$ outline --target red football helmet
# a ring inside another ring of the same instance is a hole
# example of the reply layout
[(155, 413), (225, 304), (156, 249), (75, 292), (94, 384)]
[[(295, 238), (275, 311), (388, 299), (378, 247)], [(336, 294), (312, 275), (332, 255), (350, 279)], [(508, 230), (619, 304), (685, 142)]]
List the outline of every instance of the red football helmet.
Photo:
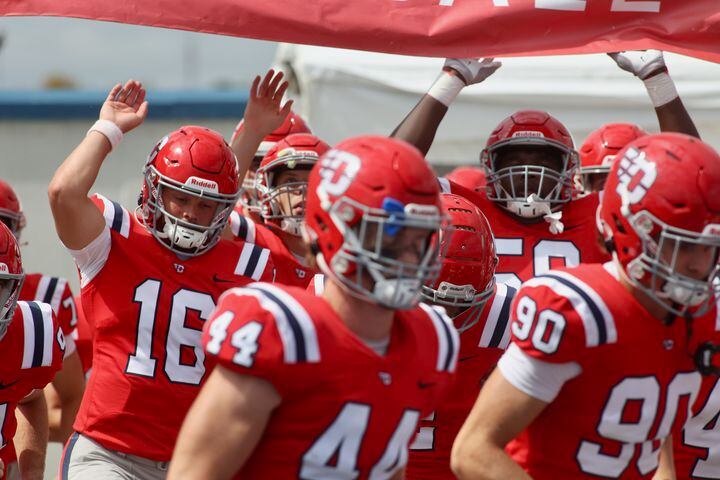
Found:
[[(255, 190), (255, 171), (263, 158), (277, 142), (289, 135), (304, 133), (311, 134), (312, 132), (302, 117), (291, 111), (287, 116), (280, 127), (265, 137), (261, 143), (256, 153), (253, 163), (247, 172), (243, 181), (243, 188), (239, 203), (249, 212), (259, 214), (260, 208)], [(231, 145), (245, 126), (242, 119), (237, 125), (231, 139)]]
[[(560, 121), (544, 111), (524, 110), (515, 113), (503, 120), (490, 135), (486, 147), (481, 154), (481, 161), (487, 173), (487, 186), (488, 198), (514, 214), (527, 218), (537, 218), (548, 215), (572, 199), (574, 174), (578, 166), (578, 158), (570, 132)], [(545, 166), (529, 164), (525, 165), (500, 166), (497, 161), (510, 148), (524, 148), (548, 147), (558, 152), (561, 160), (560, 171)], [(547, 191), (548, 186), (552, 186), (551, 190)]]
[(648, 133), (635, 124), (625, 123), (612, 123), (604, 125), (590, 134), (581, 147), (579, 152), (580, 158), (580, 168), (576, 176), (576, 186), (580, 192), (586, 193), (602, 190), (602, 185), (592, 186), (590, 180), (592, 174), (596, 178), (601, 176), (605, 178), (610, 171), (612, 162), (620, 150), (633, 141), (648, 134)]
[[(605, 240), (629, 281), (672, 314), (697, 316), (704, 313), (713, 297), (720, 292), (720, 262), (718, 255), (720, 248), (720, 157), (710, 146), (695, 138), (680, 134), (665, 133), (643, 137), (631, 143), (619, 153), (608, 177), (602, 201), (600, 216)], [(709, 273), (706, 278), (694, 278), (703, 275), (706, 267)], [(702, 261), (698, 260), (700, 253), (708, 255)], [(689, 273), (691, 267), (695, 275)]]
[(15, 237), (19, 240), (22, 229), (26, 226), (26, 219), (21, 207), (20, 201), (11, 186), (3, 180), (0, 180), (0, 222), (5, 223), (12, 232)]
[[(355, 296), (393, 309), (409, 309), (417, 305), (423, 284), (433, 281), (440, 268), (438, 233), (446, 227), (446, 217), (442, 212), (437, 179), (418, 150), (403, 141), (379, 136), (362, 136), (343, 141), (325, 154), (311, 172), (308, 185), (305, 233), (322, 272)], [(405, 257), (416, 253), (412, 262)]]
[(486, 184), (486, 175), (484, 169), (472, 166), (462, 166), (456, 168), (445, 176), (446, 179), (452, 181), (452, 182), (470, 190), (482, 189)]
[[(234, 154), (220, 134), (204, 127), (194, 126), (184, 126), (161, 139), (150, 154), (143, 171), (145, 180), (139, 200), (141, 219), (154, 236), (164, 245), (179, 254), (194, 256), (206, 251), (217, 243), (231, 213), (239, 195), (238, 165)], [(168, 213), (163, 204), (162, 192), (164, 187), (215, 202), (219, 204), (211, 224), (206, 226), (185, 221)]]
[(489, 223), (478, 207), (463, 197), (449, 193), (442, 194), (441, 198), (445, 213), (449, 216), (449, 229), (453, 234), (442, 238), (445, 253), (440, 273), (434, 283), (423, 286), (422, 294), (424, 301), (448, 307), (460, 307), (466, 309), (454, 320), (460, 332), (467, 330), (477, 323), (484, 305), (495, 291), (495, 269), (498, 261), (495, 250), (494, 239)]
[(0, 222), (0, 339), (4, 336), (10, 323), (12, 320), (22, 286), (25, 276), (23, 272), (20, 252), (18, 244), (14, 235), (7, 226)]
[[(305, 215), (304, 208), (307, 185), (307, 181), (295, 181), (278, 185), (276, 181), (278, 173), (285, 170), (300, 169), (311, 169), (322, 155), (329, 150), (330, 146), (312, 134), (292, 134), (277, 142), (263, 159), (256, 173), (255, 180), (255, 189), (260, 208), (260, 214), (266, 223), (274, 224), (284, 231), (296, 236), (300, 236)], [(287, 204), (283, 209), (283, 200)]]

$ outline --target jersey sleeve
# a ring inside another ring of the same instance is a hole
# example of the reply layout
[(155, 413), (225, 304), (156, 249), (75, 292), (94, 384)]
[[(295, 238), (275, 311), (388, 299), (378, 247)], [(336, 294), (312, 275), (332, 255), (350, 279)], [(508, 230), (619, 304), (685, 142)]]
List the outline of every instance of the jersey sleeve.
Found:
[(123, 237), (128, 238), (131, 224), (130, 213), (118, 203), (110, 200), (98, 194), (89, 197), (102, 213), (105, 220), (106, 226), (97, 238), (80, 250), (69, 249), (80, 271), (81, 287), (87, 285), (103, 268), (109, 256), (112, 243), (112, 231)]
[(253, 220), (243, 215), (240, 207), (236, 207), (231, 214), (229, 220), (230, 228), (234, 239), (240, 240), (251, 243), (262, 243), (262, 237), (257, 234), (257, 229)]
[(244, 276), (249, 278), (253, 281), (271, 282), (275, 281), (276, 273), (275, 265), (271, 255), (271, 251), (258, 245), (246, 242), (242, 242), (242, 249), (237, 263), (235, 269), (235, 274)]
[(18, 302), (18, 307), (21, 313), (23, 326), (23, 349), (21, 367), (26, 373), (29, 385), (33, 388), (43, 388), (51, 382), (57, 372), (61, 369), (66, 348), (65, 337), (55, 314), (49, 304), (45, 303), (32, 301), (33, 302)]
[(571, 300), (557, 292), (545, 282), (539, 281), (544, 277), (536, 277), (523, 285), (512, 304), (510, 317), (512, 340), (526, 355), (546, 362), (561, 363), (579, 360), (585, 349), (585, 334), (581, 320)]
[(263, 306), (264, 298), (262, 294), (248, 288), (234, 288), (224, 293), (220, 298), (217, 306), (209, 321), (205, 325), (202, 338), (204, 348), (210, 360), (232, 371), (261, 378), (271, 383), (282, 397), (287, 394), (289, 385), (286, 374), (287, 360), (277, 320), (272, 312)]

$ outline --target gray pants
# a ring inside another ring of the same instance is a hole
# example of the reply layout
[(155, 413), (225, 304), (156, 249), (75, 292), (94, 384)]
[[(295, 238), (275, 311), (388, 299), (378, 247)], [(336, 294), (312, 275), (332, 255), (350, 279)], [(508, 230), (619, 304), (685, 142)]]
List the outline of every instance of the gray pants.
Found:
[(78, 433), (74, 433), (69, 440), (64, 453), (61, 465), (59, 479), (67, 480), (165, 480), (167, 474), (168, 462), (160, 462), (133, 455), (127, 454), (106, 449), (92, 440)]

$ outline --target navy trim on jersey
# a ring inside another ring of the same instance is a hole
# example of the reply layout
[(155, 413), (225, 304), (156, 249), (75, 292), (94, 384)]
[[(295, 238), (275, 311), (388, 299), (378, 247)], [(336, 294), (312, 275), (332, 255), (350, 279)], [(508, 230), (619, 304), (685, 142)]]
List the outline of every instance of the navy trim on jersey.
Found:
[(263, 249), (257, 245), (253, 245), (253, 249), (247, 262), (247, 264), (243, 275), (252, 278), (258, 263), (261, 254)]
[(247, 218), (243, 215), (238, 214), (239, 219), (238, 220), (238, 230), (237, 237), (242, 239), (247, 240), (248, 230), (249, 227)]
[(261, 292), (266, 298), (276, 304), (283, 312), (293, 332), (297, 355), (297, 362), (307, 362), (307, 356), (305, 336), (298, 320), (291, 310), (274, 294), (264, 289), (251, 286), (246, 288)]
[(517, 291), (516, 289), (506, 284), (506, 294), (493, 334), (488, 346), (494, 348), (499, 348), (506, 331), (509, 320), (509, 314), (512, 302)]
[(52, 301), (57, 285), (58, 281), (58, 277), (51, 277), (48, 283), (43, 302), (52, 305)]
[(114, 209), (112, 222), (111, 229), (117, 231), (115, 232), (121, 233), (123, 222), (123, 207), (118, 203), (114, 201), (110, 200), (111, 204), (112, 204)]
[(35, 338), (32, 363), (32, 368), (41, 367), (43, 359), (44, 337), (44, 320), (42, 312), (39, 305), (35, 302), (27, 302), (31, 312), (33, 323)]
[(578, 294), (588, 306), (596, 323), (598, 331), (598, 345), (600, 345), (608, 343), (607, 336), (607, 330), (602, 313), (596, 304), (588, 294), (579, 287), (573, 283), (560, 276), (551, 274), (545, 274), (537, 276), (551, 278), (569, 288)]

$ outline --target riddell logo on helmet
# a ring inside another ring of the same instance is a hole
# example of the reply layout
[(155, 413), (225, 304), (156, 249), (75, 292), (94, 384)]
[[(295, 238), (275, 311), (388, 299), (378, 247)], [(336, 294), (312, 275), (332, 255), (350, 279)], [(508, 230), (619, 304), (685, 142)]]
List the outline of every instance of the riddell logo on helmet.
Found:
[(8, 273), (9, 271), (9, 270), (6, 264), (4, 263), (0, 263), (0, 273)]
[(543, 138), (545, 137), (543, 133), (538, 131), (517, 131), (512, 134), (512, 138), (519, 137), (528, 137)]
[(705, 235), (711, 235), (720, 237), (720, 224), (709, 224), (704, 227), (702, 234)]
[(191, 176), (186, 180), (185, 185), (196, 187), (199, 187), (200, 189), (209, 191), (213, 193), (219, 193), (219, 188), (217, 183), (213, 181)]

